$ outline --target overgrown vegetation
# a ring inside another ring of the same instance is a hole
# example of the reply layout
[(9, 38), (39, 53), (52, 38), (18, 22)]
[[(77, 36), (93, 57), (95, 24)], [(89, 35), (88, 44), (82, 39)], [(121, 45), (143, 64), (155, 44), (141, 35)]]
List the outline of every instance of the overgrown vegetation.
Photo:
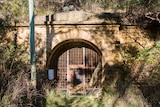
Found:
[(118, 89), (123, 96), (125, 92), (133, 83), (137, 88), (139, 88), (148, 102), (154, 107), (158, 107), (159, 105), (160, 98), (160, 94), (158, 90), (160, 89), (160, 83), (159, 79), (160, 75), (160, 45), (159, 43), (155, 43), (155, 44), (152, 48), (146, 49), (144, 49), (140, 51), (136, 51), (136, 53), (135, 53), (131, 50), (123, 50), (124, 54), (124, 59), (123, 72), (122, 76), (121, 81), (123, 84), (122, 86), (122, 83), (119, 89)]
[[(120, 77), (116, 80), (108, 81), (113, 83), (110, 87), (104, 90), (104, 95), (97, 99), (89, 96), (87, 97), (69, 97), (62, 93), (57, 92), (56, 94), (53, 90), (47, 92), (48, 87), (46, 86), (43, 87), (43, 91), (47, 93), (46, 95), (42, 93), (38, 89), (38, 91), (33, 90), (30, 84), (30, 69), (28, 56), (24, 54), (25, 50), (20, 46), (16, 46), (15, 41), (7, 37), (7, 33), (15, 29), (7, 26), (12, 22), (18, 21), (22, 22), (25, 20), (28, 13), (28, 4), (26, 0), (4, 0), (4, 3), (0, 5), (3, 20), (0, 20), (0, 60), (0, 105), (3, 107), (15, 107), (36, 106), (34, 100), (40, 98), (45, 99), (42, 106), (53, 107), (59, 107), (66, 106), (73, 107), (77, 106), (96, 107), (132, 107), (149, 106), (158, 107), (160, 100), (160, 95), (159, 91), (160, 87), (160, 83), (159, 79), (160, 75), (160, 44), (155, 44), (152, 48), (139, 51), (137, 50), (135, 51), (127, 50), (122, 46), (120, 47), (123, 54), (124, 63), (122, 67), (122, 72), (120, 72)], [(114, 11), (120, 8), (124, 9), (124, 8), (128, 9), (126, 12), (125, 17), (129, 17), (135, 19), (139, 17), (144, 15), (150, 19), (155, 20), (159, 22), (159, 17), (160, 0), (125, 0), (122, 2), (118, 0), (86, 0), (88, 1), (80, 0), (61, 0), (63, 1), (55, 0), (50, 0), (46, 1), (42, 0), (35, 0), (35, 14), (46, 14), (46, 9), (52, 12), (60, 12), (76, 10), (88, 10), (93, 8), (92, 5), (95, 4), (103, 8), (112, 8)], [(117, 74), (112, 72), (113, 78)], [(16, 36), (14, 33), (12, 36)], [(147, 99), (148, 103), (145, 102)]]
[[(29, 100), (27, 100), (29, 96), (26, 94), (29, 94), (29, 89), (26, 89), (30, 87), (29, 86), (28, 76), (29, 78), (27, 58), (25, 55), (20, 55), (19, 53), (23, 50), (19, 49), (15, 49), (14, 45), (8, 44), (9, 45), (1, 45), (0, 50), (0, 60), (1, 58), (0, 65), (0, 102), (1, 107), (14, 107), (23, 106), (25, 105), (27, 101), (31, 101)], [(31, 102), (28, 103), (29, 104), (31, 104)], [(2, 44), (2, 40), (1, 43)], [(17, 57), (18, 56), (20, 57)]]
[[(121, 13), (120, 16), (121, 20), (123, 21), (122, 24), (136, 24), (141, 22), (139, 21), (145, 21), (145, 18), (148, 18), (150, 21), (155, 20), (159, 22), (160, 22), (160, 12), (159, 14), (160, 8), (160, 1), (154, 0), (122, 0), (124, 1), (118, 0), (79, 0), (60, 0), (62, 1), (55, 0), (57, 1), (50, 0), (46, 1), (40, 1), (36, 3), (39, 5), (36, 5), (37, 9), (37, 12), (48, 11), (53, 14), (59, 12), (65, 12), (69, 11), (78, 10), (89, 11), (94, 13), (95, 11), (97, 14), (101, 14), (101, 12), (108, 12), (114, 13), (119, 11)], [(50, 14), (46, 12), (44, 12), (47, 14)]]
[[(123, 20), (122, 24), (134, 24), (144, 20), (146, 18), (150, 19), (151, 21), (155, 20), (159, 22), (160, 22), (160, 12), (159, 14), (160, 8), (160, 1), (158, 0), (122, 0), (124, 1), (118, 0), (72, 0), (34, 0), (35, 4), (35, 15), (40, 15), (53, 14), (59, 12), (64, 12), (76, 10), (81, 10), (86, 11), (95, 12), (98, 14), (102, 13), (100, 12), (105, 12), (109, 10), (111, 11), (108, 11), (114, 13), (122, 10), (123, 15), (122, 13), (119, 17)], [(1, 13), (0, 13), (2, 18), (9, 21), (18, 22), (24, 22), (24, 20), (28, 20), (28, 1), (24, 0), (11, 0), (13, 1), (8, 0), (4, 0), (4, 2), (0, 4)]]
[(9, 0), (4, 0), (4, 2), (0, 4), (0, 10), (1, 8), (0, 16), (4, 21), (5, 19), (5, 22), (14, 24), (12, 23), (16, 22), (23, 22), (28, 19), (28, 1), (24, 0), (11, 0), (13, 1)]
[(57, 92), (53, 90), (54, 91), (49, 91), (51, 92), (47, 95), (46, 100), (46, 107), (78, 107), (76, 106), (80, 107), (78, 106), (93, 107), (102, 107), (105, 105), (98, 99), (93, 98), (95, 97), (89, 96), (77, 96), (79, 97), (72, 96), (68, 96), (64, 93), (60, 92)]
[(16, 36), (17, 36), (15, 28), (16, 27), (6, 26), (10, 23), (1, 23), (0, 28), (0, 57), (1, 61), (0, 62), (0, 106), (3, 107), (18, 107), (31, 106), (33, 105), (33, 101), (35, 96), (38, 96), (38, 93), (32, 90), (32, 88), (30, 85), (30, 79), (29, 68), (30, 70), (29, 64), (28, 55), (24, 53), (25, 50), (23, 46), (17, 46), (16, 41)]
[(155, 44), (152, 48), (148, 49), (144, 49), (140, 51), (137, 51), (135, 54), (131, 49), (129, 54), (128, 50), (124, 51), (123, 49), (124, 54), (123, 52), (124, 61), (125, 63), (123, 67), (124, 67), (124, 71), (129, 70), (130, 72), (130, 77), (128, 78), (133, 78), (133, 82), (134, 81), (141, 83), (144, 83), (148, 85), (152, 85), (155, 84), (153, 85), (159, 84), (160, 80), (159, 82), (160, 69), (159, 70), (160, 64), (159, 66), (160, 62), (160, 45), (159, 43), (155, 43)]

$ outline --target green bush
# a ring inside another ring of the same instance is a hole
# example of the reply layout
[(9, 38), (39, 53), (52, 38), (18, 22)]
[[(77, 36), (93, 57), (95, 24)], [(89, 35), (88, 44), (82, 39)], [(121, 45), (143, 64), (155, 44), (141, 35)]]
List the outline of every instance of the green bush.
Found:
[(0, 5), (1, 10), (0, 14), (4, 15), (3, 16), (2, 18), (9, 23), (12, 23), (16, 21), (17, 22), (24, 22), (25, 19), (26, 21), (26, 17), (28, 20), (28, 1), (26, 0), (3, 0), (5, 1), (1, 4)]
[(101, 100), (95, 98), (92, 96), (68, 96), (64, 93), (63, 92), (59, 92), (52, 90), (54, 91), (50, 91), (46, 97), (46, 107), (102, 107), (104, 106), (102, 102), (103, 101), (99, 101)]

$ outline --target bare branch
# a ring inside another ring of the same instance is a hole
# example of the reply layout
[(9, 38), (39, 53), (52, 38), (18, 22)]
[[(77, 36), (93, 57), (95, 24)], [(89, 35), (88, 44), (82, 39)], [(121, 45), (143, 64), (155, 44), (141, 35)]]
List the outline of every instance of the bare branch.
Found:
[(155, 20), (159, 22), (160, 24), (160, 12), (155, 13), (149, 12), (145, 14), (145, 17), (151, 19), (151, 20)]

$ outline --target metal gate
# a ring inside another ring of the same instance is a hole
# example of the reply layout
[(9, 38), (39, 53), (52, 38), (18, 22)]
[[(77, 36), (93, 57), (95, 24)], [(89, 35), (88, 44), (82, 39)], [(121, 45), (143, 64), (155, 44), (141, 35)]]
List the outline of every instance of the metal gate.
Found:
[(84, 47), (80, 47), (82, 48), (72, 48), (64, 52), (58, 59), (57, 71), (58, 81), (57, 88), (60, 88), (61, 90), (68, 91), (66, 92), (70, 95), (82, 95), (86, 94), (87, 90), (90, 88), (92, 88), (88, 85), (91, 79), (93, 73), (100, 60), (100, 56), (92, 49)]

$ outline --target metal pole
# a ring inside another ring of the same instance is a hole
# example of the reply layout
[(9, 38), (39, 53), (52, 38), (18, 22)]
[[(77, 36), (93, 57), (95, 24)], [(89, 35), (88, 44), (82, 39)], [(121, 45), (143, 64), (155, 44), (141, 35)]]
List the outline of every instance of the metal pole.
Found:
[(36, 61), (35, 50), (34, 35), (34, 0), (29, 0), (29, 13), (30, 27), (30, 56), (31, 70), (31, 83), (34, 88), (36, 88)]

